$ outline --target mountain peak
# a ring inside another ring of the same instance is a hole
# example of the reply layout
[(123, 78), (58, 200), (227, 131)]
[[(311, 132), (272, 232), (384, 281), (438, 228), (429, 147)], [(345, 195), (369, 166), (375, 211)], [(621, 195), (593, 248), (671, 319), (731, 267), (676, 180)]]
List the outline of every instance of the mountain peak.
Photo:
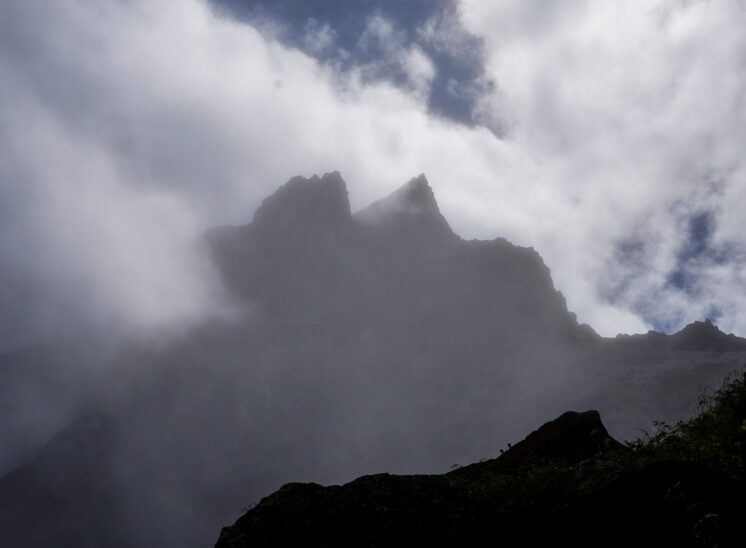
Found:
[(356, 219), (366, 224), (394, 227), (399, 230), (414, 231), (439, 237), (448, 236), (453, 236), (453, 232), (440, 211), (433, 191), (423, 173), (410, 180), (398, 189), (387, 196), (355, 214)]
[(405, 203), (422, 211), (431, 211), (439, 213), (439, 209), (435, 197), (434, 193), (427, 180), (424, 174), (421, 174), (412, 179), (393, 194), (401, 193), (401, 197)]
[(709, 318), (704, 321), (696, 321), (687, 325), (680, 331), (671, 336), (677, 348), (688, 350), (712, 350), (721, 351), (738, 350), (746, 348), (746, 340), (739, 338), (732, 334), (724, 334)]
[(292, 178), (273, 194), (264, 200), (254, 215), (253, 226), (262, 229), (273, 227), (290, 227), (307, 228), (319, 225), (336, 224), (350, 219), (351, 213), (346, 185), (338, 170), (320, 176), (314, 175), (309, 178), (298, 176)]

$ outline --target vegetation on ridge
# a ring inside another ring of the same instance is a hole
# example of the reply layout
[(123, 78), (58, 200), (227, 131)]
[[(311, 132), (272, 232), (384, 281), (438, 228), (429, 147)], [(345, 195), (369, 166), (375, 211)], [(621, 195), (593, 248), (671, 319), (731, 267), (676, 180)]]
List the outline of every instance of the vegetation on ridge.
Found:
[(721, 388), (709, 394), (703, 393), (700, 397), (699, 406), (700, 412), (694, 418), (671, 425), (657, 421), (657, 432), (627, 444), (632, 451), (619, 456), (619, 460), (629, 466), (640, 465), (662, 460), (678, 460), (705, 465), (719, 470), (731, 476), (744, 480), (744, 458), (746, 458), (746, 370), (739, 373), (732, 373), (726, 380)]

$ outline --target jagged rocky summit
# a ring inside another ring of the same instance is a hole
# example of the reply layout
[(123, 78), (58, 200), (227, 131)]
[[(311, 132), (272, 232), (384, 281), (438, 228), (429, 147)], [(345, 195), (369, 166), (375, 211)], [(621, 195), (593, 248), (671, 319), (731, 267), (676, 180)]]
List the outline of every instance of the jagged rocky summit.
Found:
[(333, 314), (347, 322), (355, 310), (363, 313), (366, 323), (375, 328), (386, 313), (439, 324), (436, 314), (452, 326), (451, 318), (460, 317), (469, 325), (481, 321), (490, 322), (492, 329), (517, 331), (528, 322), (527, 330), (559, 332), (568, 336), (587, 337), (591, 331), (587, 328), (579, 329), (561, 294), (554, 289), (548, 269), (534, 249), (516, 247), (501, 238), (490, 242), (465, 241), (455, 235), (439, 210), (434, 194), (424, 174), (414, 178), (390, 195), (352, 215), (345, 186), (338, 171), (319, 177), (293, 178), (262, 203), (249, 226), (217, 228), (208, 234), (208, 241), (227, 286), (238, 295), (261, 306), (264, 311), (282, 319), (291, 318), (296, 322), (335, 321)]
[(746, 350), (746, 341), (742, 338), (738, 337), (731, 333), (727, 334), (722, 332), (709, 318), (704, 321), (696, 321), (686, 326), (680, 331), (672, 335), (667, 335), (650, 330), (646, 335), (618, 335), (616, 339), (630, 346), (637, 344), (652, 347), (689, 351), (738, 352)]

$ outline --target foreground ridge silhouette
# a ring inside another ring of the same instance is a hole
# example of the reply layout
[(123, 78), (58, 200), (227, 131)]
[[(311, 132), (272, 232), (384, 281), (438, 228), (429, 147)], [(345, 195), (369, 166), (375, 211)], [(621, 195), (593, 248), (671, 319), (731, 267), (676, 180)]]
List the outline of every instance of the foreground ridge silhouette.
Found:
[(300, 544), (307, 546), (410, 546), (424, 545), (529, 547), (546, 546), (743, 546), (746, 539), (743, 450), (746, 445), (746, 428), (742, 418), (746, 412), (746, 373), (736, 376), (708, 401), (700, 416), (672, 427), (664, 426), (653, 437), (624, 446), (609, 436), (597, 411), (568, 412), (547, 423), (495, 459), (466, 466), (441, 475), (396, 476), (383, 474), (362, 477), (342, 486), (291, 483), (267, 497), (231, 526), (223, 529), (215, 548), (270, 547)]

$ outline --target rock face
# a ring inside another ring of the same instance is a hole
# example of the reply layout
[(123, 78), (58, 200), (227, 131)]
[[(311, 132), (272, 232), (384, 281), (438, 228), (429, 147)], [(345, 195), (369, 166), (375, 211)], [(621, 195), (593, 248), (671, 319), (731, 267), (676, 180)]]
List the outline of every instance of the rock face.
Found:
[[(28, 465), (22, 474), (0, 478), (0, 545), (27, 546), (57, 544), (84, 546), (203, 546), (214, 538), (218, 525), (234, 520), (239, 508), (292, 480), (338, 483), (382, 471), (435, 473), (497, 453), (505, 443), (566, 409), (599, 409), (615, 437), (635, 434), (653, 419), (677, 420), (690, 411), (701, 384), (718, 385), (724, 373), (744, 363), (743, 340), (727, 337), (730, 351), (711, 344), (714, 337), (685, 337), (687, 344), (671, 343), (678, 337), (657, 334), (611, 340), (601, 338), (571, 314), (537, 251), (504, 240), (466, 241), (455, 235), (442, 215), (426, 177), (418, 176), (390, 195), (353, 215), (342, 176), (335, 172), (319, 177), (293, 178), (265, 200), (247, 226), (213, 228), (202, 238), (226, 287), (247, 313), (235, 322), (208, 322), (169, 339), (122, 344), (94, 353), (92, 343), (60, 345), (46, 352), (25, 352), (0, 357), (0, 426), (9, 459)], [(558, 435), (590, 454), (608, 438), (594, 415), (569, 416), (536, 435), (523, 453), (544, 455)], [(82, 428), (74, 419), (91, 408), (113, 418), (114, 430)], [(43, 440), (69, 424), (76, 424), (76, 445), (53, 440), (40, 452)], [(106, 447), (96, 465), (83, 466), (87, 447)], [(31, 424), (44, 423), (44, 436), (23, 436)], [(35, 512), (53, 500), (64, 501), (55, 512)], [(517, 446), (501, 458), (524, 462)]]
[(255, 213), (253, 223), (254, 228), (267, 234), (274, 232), (295, 234), (321, 232), (328, 229), (334, 230), (350, 221), (350, 208), (346, 186), (339, 172), (331, 172), (322, 177), (314, 176), (309, 179), (294, 177), (264, 201)]
[[(414, 178), (390, 195), (351, 215), (346, 188), (337, 172), (309, 179), (293, 178), (262, 203), (251, 224), (241, 227), (223, 227), (210, 232), (207, 239), (228, 288), (258, 306), (279, 321), (336, 323), (335, 328), (364, 320), (367, 329), (376, 329), (392, 320), (411, 330), (414, 323), (448, 323), (442, 329), (452, 330), (452, 318), (460, 317), (465, 324), (467, 338), (489, 326), (494, 332), (509, 331), (569, 338), (587, 336), (567, 310), (564, 298), (554, 289), (548, 269), (534, 249), (520, 248), (500, 239), (490, 242), (466, 242), (457, 237), (441, 214), (433, 192), (424, 174)], [(503, 337), (489, 336), (489, 345), (500, 344)]]
[(705, 350), (721, 352), (743, 351), (746, 347), (746, 341), (732, 334), (725, 334), (708, 319), (703, 322), (696, 321), (689, 325), (673, 336), (671, 338), (674, 347), (681, 350), (689, 350), (700, 351)]
[(381, 230), (388, 232), (391, 237), (398, 237), (402, 239), (412, 239), (425, 245), (429, 242), (435, 242), (456, 238), (446, 220), (441, 214), (433, 192), (425, 176), (421, 174), (396, 191), (355, 214), (354, 219), (364, 224), (376, 226)]
[[(91, 544), (99, 542), (111, 546), (125, 545), (114, 541), (113, 545), (106, 540), (126, 535), (111, 517), (121, 517), (117, 498), (108, 485), (102, 484), (99, 478), (108, 476), (107, 468), (113, 456), (118, 426), (113, 418), (99, 413), (87, 413), (57, 434), (35, 459), (0, 479), (0, 491), (3, 497), (3, 510), (0, 514), (0, 546), (29, 546)], [(96, 519), (105, 520), (114, 529), (103, 537), (90, 523)], [(95, 507), (91, 509), (90, 502), (95, 500)], [(24, 517), (21, 523), (17, 521), (19, 515)]]
[[(447, 545), (457, 546), (532, 545), (520, 541), (539, 539), (523, 530), (529, 522), (539, 519), (518, 508), (514, 515), (501, 515), (499, 496), (514, 496), (507, 490), (499, 489), (490, 493), (489, 484), (502, 481), (511, 484), (517, 479), (515, 469), (525, 470), (535, 460), (558, 461), (570, 466), (619, 444), (608, 435), (596, 410), (583, 413), (569, 412), (544, 425), (495, 460), (471, 465), (443, 475), (398, 476), (383, 474), (362, 477), (342, 486), (323, 487), (317, 484), (289, 483), (262, 501), (230, 527), (223, 528), (216, 548), (273, 547), (298, 545), (311, 546), (382, 546)], [(484, 482), (482, 494), (475, 489)]]
[[(624, 447), (608, 436), (596, 410), (583, 413), (568, 412), (539, 428), (498, 458), (437, 476), (393, 476), (385, 474), (363, 477), (342, 486), (323, 487), (316, 484), (288, 484), (266, 498), (220, 534), (216, 548), (303, 546), (411, 546), (418, 545), (535, 547), (552, 546), (685, 546), (742, 546), (746, 538), (746, 503), (742, 498), (743, 480), (728, 477), (717, 465), (670, 460), (670, 456), (683, 456), (657, 446)], [(706, 438), (723, 444), (723, 455), (740, 450), (713, 426), (706, 426)], [(697, 443), (685, 437), (698, 428), (696, 421), (683, 431), (678, 444)]]
[(617, 341), (631, 347), (637, 346), (652, 349), (663, 349), (685, 351), (739, 352), (746, 350), (746, 340), (732, 334), (725, 334), (708, 319), (704, 321), (696, 321), (686, 326), (680, 331), (672, 335), (667, 335), (651, 331), (644, 335), (617, 335)]
[(603, 450), (621, 446), (610, 436), (602, 422), (598, 411), (591, 410), (581, 413), (569, 411), (552, 421), (546, 423), (537, 430), (528, 435), (525, 439), (510, 448), (498, 458), (496, 462), (504, 466), (519, 466), (524, 465), (535, 459), (546, 458), (571, 462), (578, 462), (584, 458), (588, 458)]

